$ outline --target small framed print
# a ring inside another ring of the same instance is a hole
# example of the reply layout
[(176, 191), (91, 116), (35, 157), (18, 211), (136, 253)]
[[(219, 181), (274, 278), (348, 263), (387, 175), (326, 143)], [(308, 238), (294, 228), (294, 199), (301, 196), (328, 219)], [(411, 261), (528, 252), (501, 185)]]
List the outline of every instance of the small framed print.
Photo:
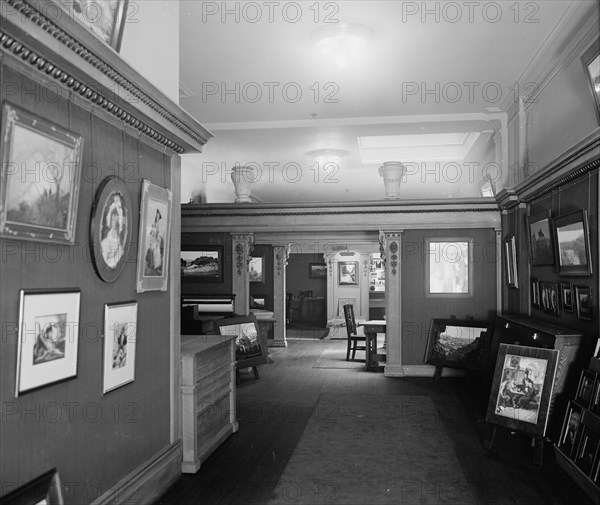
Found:
[(98, 189), (92, 210), (92, 215), (90, 223), (90, 240), (92, 248), (92, 256), (95, 268), (100, 278), (106, 282), (113, 282), (119, 277), (127, 261), (129, 248), (131, 240), (132, 220), (132, 213), (130, 197), (124, 181), (117, 176), (110, 176), (103, 180)]
[(570, 401), (566, 412), (560, 438), (558, 444), (559, 449), (568, 457), (571, 458), (574, 454), (574, 449), (576, 446), (580, 429), (583, 409), (577, 402)]
[(168, 275), (172, 195), (172, 191), (153, 184), (147, 180), (143, 180), (140, 210), (139, 241), (137, 273), (137, 292), (154, 291), (167, 291)]
[(263, 310), (266, 309), (266, 297), (262, 296), (264, 297), (252, 297), (251, 300), (251, 308), (254, 309), (259, 309)]
[(539, 282), (537, 278), (535, 277), (531, 277), (531, 303), (534, 308), (540, 308), (540, 297)]
[(80, 305), (81, 292), (77, 288), (51, 291), (31, 290), (21, 290), (19, 308), (19, 334), (16, 383), (15, 396), (31, 390), (57, 382), (76, 377), (78, 352)]
[(560, 305), (558, 291), (558, 287), (557, 283), (539, 281), (541, 309), (546, 312), (558, 316), (560, 313)]
[(319, 263), (309, 263), (309, 279), (327, 279), (327, 265)]
[(567, 312), (574, 312), (574, 298), (572, 286), (571, 282), (565, 281), (559, 281), (560, 293), (560, 297), (561, 301), (562, 309)]
[(104, 323), (103, 394), (134, 381), (135, 371), (135, 355), (137, 339), (137, 302), (129, 302), (114, 304), (105, 304)]
[(598, 451), (600, 444), (600, 421), (588, 411), (584, 410), (582, 414), (581, 424), (580, 428), (581, 432), (577, 445), (577, 449), (574, 455), (573, 459), (578, 468), (587, 476), (592, 476), (592, 470), (597, 459)]
[(254, 283), (264, 283), (264, 273), (265, 259), (263, 255), (259, 257), (251, 257), (248, 267), (249, 277), (249, 282)]
[(580, 378), (578, 388), (576, 394), (575, 400), (586, 409), (590, 407), (591, 402), (595, 384), (596, 380), (596, 374), (589, 370), (582, 370)]
[(338, 262), (338, 285), (358, 285), (358, 262)]
[(584, 320), (592, 320), (593, 316), (592, 309), (593, 311), (592, 298), (592, 292), (590, 286), (579, 285), (575, 287), (575, 297), (577, 309), (577, 315), (579, 319)]

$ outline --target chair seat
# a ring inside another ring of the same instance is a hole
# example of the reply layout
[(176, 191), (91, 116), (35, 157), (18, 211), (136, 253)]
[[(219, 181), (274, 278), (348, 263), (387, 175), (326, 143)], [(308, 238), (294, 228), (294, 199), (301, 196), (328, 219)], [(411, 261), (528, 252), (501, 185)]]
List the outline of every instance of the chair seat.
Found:
[[(343, 306), (347, 333), (347, 348), (346, 361), (355, 360), (356, 350), (365, 351), (365, 359), (366, 357), (366, 335), (357, 335), (357, 325), (355, 321), (354, 314), (353, 305), (349, 304)], [(360, 342), (364, 345), (359, 345)]]

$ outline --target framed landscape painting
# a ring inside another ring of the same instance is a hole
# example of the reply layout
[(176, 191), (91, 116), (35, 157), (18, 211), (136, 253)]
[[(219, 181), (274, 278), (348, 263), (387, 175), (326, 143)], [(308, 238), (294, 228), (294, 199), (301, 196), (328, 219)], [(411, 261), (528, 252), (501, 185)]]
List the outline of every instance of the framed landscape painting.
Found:
[(327, 265), (318, 263), (309, 263), (309, 279), (326, 279), (327, 275)]
[(187, 250), (181, 250), (181, 272), (182, 280), (190, 280), (206, 282), (223, 282), (223, 246), (206, 246), (200, 245), (198, 246), (181, 246)]
[(487, 411), (486, 420), (509, 429), (516, 430), (534, 436), (544, 436), (546, 430), (559, 350), (537, 348), (505, 344), (500, 344)]
[(551, 221), (548, 212), (543, 213), (530, 216), (528, 220), (531, 263), (533, 265), (550, 265), (554, 264), (554, 254), (551, 227)]
[(2, 162), (0, 173), (0, 235), (16, 239), (63, 243), (72, 245), (75, 239), (83, 141), (83, 137), (45, 119), (6, 103), (3, 108), (0, 147)]
[(81, 291), (76, 289), (46, 291), (40, 290), (20, 290), (18, 333), (19, 334), (15, 396), (34, 389), (77, 376), (80, 305)]
[(554, 220), (556, 233), (557, 263), (558, 275), (579, 276), (587, 276), (591, 275), (592, 271), (590, 251), (589, 232), (587, 214), (586, 210), (579, 210), (559, 217)]

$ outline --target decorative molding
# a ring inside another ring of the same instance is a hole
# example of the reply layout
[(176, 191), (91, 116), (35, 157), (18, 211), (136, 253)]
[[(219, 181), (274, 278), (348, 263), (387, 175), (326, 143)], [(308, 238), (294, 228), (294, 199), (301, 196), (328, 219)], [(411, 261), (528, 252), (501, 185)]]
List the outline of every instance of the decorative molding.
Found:
[(241, 276), (244, 271), (247, 267), (250, 260), (253, 249), (254, 237), (252, 233), (241, 233), (239, 234), (231, 234), (234, 245), (235, 259), (235, 263), (238, 276)]
[(153, 503), (180, 477), (181, 471), (182, 452), (181, 441), (177, 441), (163, 449), (129, 474), (120, 480), (100, 496), (93, 501), (91, 505), (116, 505), (126, 503)]
[[(25, 0), (5, 0), (0, 11), (1, 27), (0, 32), (0, 51), (28, 65), (40, 81), (54, 80), (72, 96), (78, 96), (93, 106), (102, 109), (118, 120), (176, 153), (200, 152), (202, 147), (212, 135), (191, 116), (130, 67), (121, 57), (66, 14), (51, 20), (44, 12), (44, 3), (30, 3)], [(95, 83), (93, 88), (88, 83)]]
[(276, 276), (282, 276), (285, 270), (285, 266), (287, 266), (291, 248), (290, 243), (285, 245), (274, 245), (273, 248), (275, 252), (274, 254), (275, 260)]

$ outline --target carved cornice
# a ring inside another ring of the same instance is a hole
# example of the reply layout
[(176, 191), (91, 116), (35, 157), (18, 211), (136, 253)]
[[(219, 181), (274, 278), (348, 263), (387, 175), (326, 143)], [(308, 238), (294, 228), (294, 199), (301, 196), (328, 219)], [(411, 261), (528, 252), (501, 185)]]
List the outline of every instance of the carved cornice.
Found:
[(44, 82), (50, 77), (70, 93), (105, 111), (115, 118), (176, 153), (198, 152), (211, 136), (198, 122), (130, 67), (110, 48), (99, 41), (66, 14), (52, 20), (43, 12), (44, 2), (39, 2), (30, 5), (26, 0), (5, 0), (0, 11), (0, 51), (21, 61)]

